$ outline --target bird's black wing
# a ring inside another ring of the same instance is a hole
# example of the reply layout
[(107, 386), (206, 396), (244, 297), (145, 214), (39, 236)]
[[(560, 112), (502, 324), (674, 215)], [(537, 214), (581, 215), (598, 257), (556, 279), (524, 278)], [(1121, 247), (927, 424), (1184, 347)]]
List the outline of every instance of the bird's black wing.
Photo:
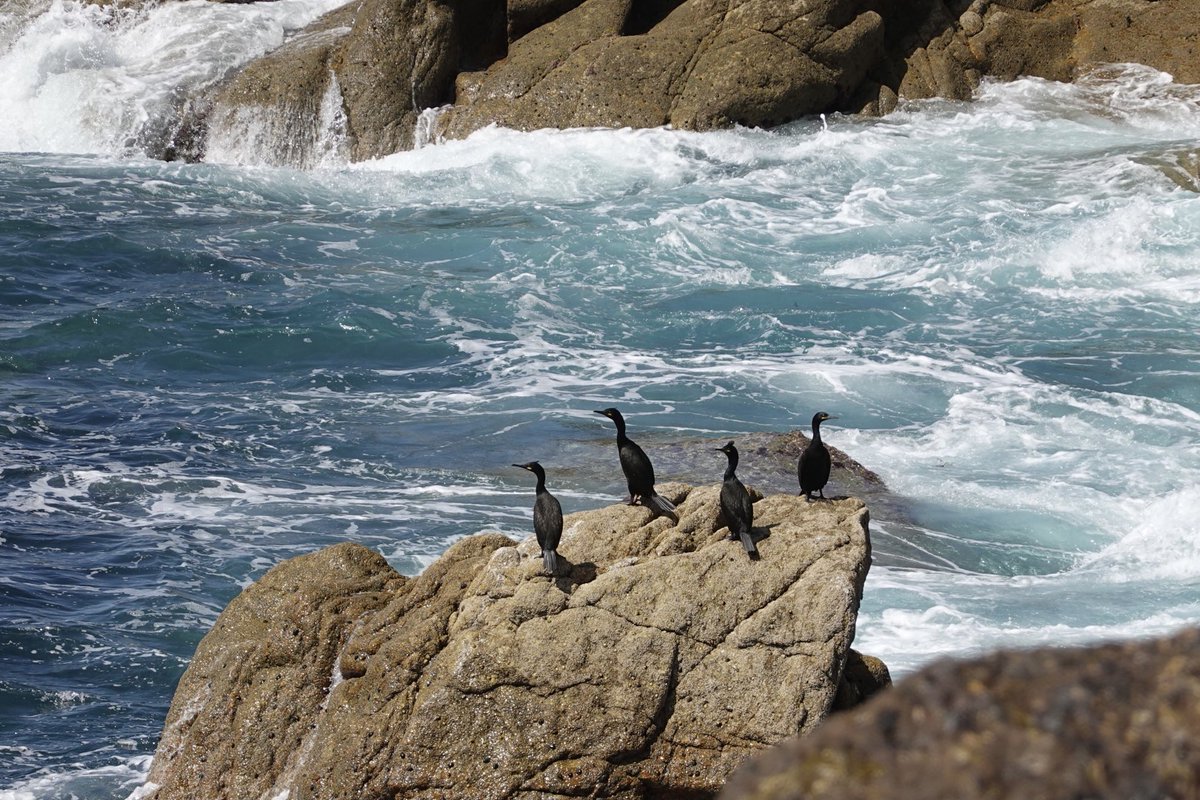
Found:
[(647, 497), (653, 493), (654, 489), (655, 479), (653, 467), (647, 455), (634, 441), (626, 439), (619, 447), (619, 460), (631, 494), (635, 497)]
[(534, 523), (535, 531), (539, 545), (544, 550), (556, 550), (561, 538), (563, 523), (563, 517), (560, 502), (553, 496), (547, 492), (539, 495), (535, 503), (534, 514)]
[(831, 467), (831, 460), (829, 452), (822, 443), (812, 443), (801, 454), (798, 464), (798, 477), (802, 492), (817, 491), (823, 489), (829, 478)]
[(720, 500), (721, 510), (729, 529), (731, 538), (740, 540), (748, 555), (753, 559), (757, 559), (759, 555), (752, 536), (753, 508), (752, 499), (742, 483), (735, 477), (730, 477), (723, 482)]

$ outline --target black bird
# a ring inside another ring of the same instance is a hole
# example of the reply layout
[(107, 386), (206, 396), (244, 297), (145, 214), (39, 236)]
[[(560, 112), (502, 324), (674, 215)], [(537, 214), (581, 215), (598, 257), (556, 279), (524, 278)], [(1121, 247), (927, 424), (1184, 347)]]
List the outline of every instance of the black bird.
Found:
[(821, 438), (820, 425), (825, 420), (838, 419), (825, 412), (817, 412), (812, 419), (812, 438), (810, 443), (801, 454), (798, 461), (798, 476), (801, 493), (805, 495), (808, 501), (812, 501), (812, 492), (819, 492), (821, 499), (825, 499), (823, 493), (823, 487), (828, 483), (831, 467), (831, 457)]
[(629, 496), (626, 502), (631, 505), (639, 501), (656, 512), (673, 517), (675, 506), (669, 501), (657, 494), (654, 488), (655, 480), (652, 464), (642, 449), (626, 436), (625, 420), (617, 409), (611, 407), (593, 412), (611, 419), (615, 423), (617, 432), (617, 441), (620, 463), (628, 484)]
[(738, 452), (732, 441), (723, 447), (715, 449), (726, 454), (728, 460), (720, 495), (720, 509), (729, 529), (731, 539), (740, 540), (751, 560), (758, 560), (760, 556), (752, 537), (753, 507), (750, 495), (735, 473), (739, 458)]
[(544, 468), (536, 461), (512, 465), (532, 472), (537, 478), (536, 494), (533, 512), (535, 534), (542, 553), (544, 568), (552, 575), (557, 574), (557, 547), (560, 541), (563, 527), (563, 517), (560, 502), (546, 489)]

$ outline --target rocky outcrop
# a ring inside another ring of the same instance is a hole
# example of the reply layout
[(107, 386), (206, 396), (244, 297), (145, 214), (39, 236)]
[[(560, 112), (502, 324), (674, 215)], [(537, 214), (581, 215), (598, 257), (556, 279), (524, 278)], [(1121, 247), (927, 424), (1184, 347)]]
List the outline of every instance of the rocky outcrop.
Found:
[[(353, 160), (369, 158), (412, 147), (421, 110), (454, 103), (440, 119), (440, 134), (458, 138), (490, 123), (526, 130), (544, 127), (669, 125), (698, 131), (730, 125), (771, 126), (812, 114), (837, 111), (886, 114), (900, 98), (968, 98), (983, 77), (1071, 80), (1086, 69), (1113, 62), (1137, 62), (1172, 73), (1178, 82), (1200, 82), (1200, 6), (1189, 0), (509, 0), (356, 0), (313, 28), (322, 35), (301, 40), (244, 68), (216, 97), (215, 131), (250, 114), (276, 119), (263, 125), (294, 129), (311, 141), (311, 131), (301, 129), (335, 87), (344, 117), (344, 137)], [(263, 160), (291, 163), (305, 154), (265, 152)]]
[(830, 720), (811, 736), (795, 740), (752, 761), (739, 770), (721, 797), (725, 800), (907, 800), (913, 796), (964, 799), (1036, 797), (1049, 800), (1195, 797), (1200, 767), (1196, 733), (1200, 728), (1200, 631), (1192, 630), (1166, 639), (1084, 648), (1005, 652), (968, 662), (942, 662), (911, 676), (863, 707)]
[(601, 126), (649, 127), (669, 124), (686, 129), (710, 129), (736, 123), (766, 127), (845, 104), (868, 70), (882, 57), (883, 19), (860, 2), (806, 2), (802, 0), (688, 0), (637, 20), (638, 5), (627, 0), (586, 0), (582, 5), (512, 44), (506, 59), (479, 76), (462, 76), (456, 102), (446, 118), (445, 134), (458, 137), (491, 122), (514, 128)]
[(886, 683), (886, 668), (849, 650), (869, 559), (866, 507), (854, 499), (808, 503), (794, 496), (769, 495), (755, 504), (761, 561), (752, 562), (719, 524), (718, 488), (664, 484), (658, 490), (678, 503), (678, 525), (638, 507), (619, 506), (568, 515), (559, 553), (566, 566), (556, 578), (543, 574), (535, 543), (487, 533), (461, 540), (420, 576), (409, 580), (394, 573), (377, 555), (350, 543), (282, 563), (233, 601), (201, 644), (176, 693), (150, 773), (158, 800), (181, 798), (360, 798), (711, 797), (741, 760), (775, 742), (812, 730), (835, 707), (850, 704)]
[(906, 98), (941, 97), (967, 99), (984, 75), (1007, 81), (1026, 75), (1059, 81), (1073, 81), (1082, 71), (1111, 63), (1138, 62), (1172, 74), (1179, 83), (1200, 83), (1200, 6), (1188, 0), (973, 0), (968, 4), (948, 3), (949, 25), (935, 24), (941, 31), (921, 42), (920, 36), (913, 40), (914, 48), (906, 60), (897, 92)]

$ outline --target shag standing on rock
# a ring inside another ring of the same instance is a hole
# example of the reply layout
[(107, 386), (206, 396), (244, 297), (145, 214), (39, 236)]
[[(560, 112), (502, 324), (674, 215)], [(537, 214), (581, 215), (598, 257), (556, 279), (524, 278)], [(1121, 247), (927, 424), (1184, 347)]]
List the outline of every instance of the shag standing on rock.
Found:
[(752, 500), (748, 492), (735, 473), (740, 456), (732, 441), (716, 451), (725, 453), (728, 459), (720, 496), (720, 509), (730, 531), (730, 538), (741, 542), (751, 560), (759, 560), (759, 554), (752, 537), (753, 507)]
[(537, 541), (541, 549), (544, 567), (551, 575), (556, 575), (558, 570), (557, 557), (557, 547), (560, 541), (563, 527), (563, 517), (560, 503), (546, 488), (544, 468), (537, 462), (512, 465), (533, 472), (537, 479), (536, 494), (534, 506), (534, 528)]
[(616, 424), (619, 460), (628, 485), (629, 495), (626, 501), (630, 506), (638, 502), (658, 513), (674, 517), (675, 506), (669, 501), (657, 494), (654, 488), (655, 478), (652, 464), (642, 449), (626, 436), (625, 422), (620, 412), (614, 407), (593, 411), (612, 420)]
[(812, 419), (812, 440), (799, 457), (798, 466), (798, 475), (801, 494), (805, 495), (807, 500), (812, 501), (812, 492), (819, 492), (821, 499), (825, 499), (823, 493), (823, 487), (827, 484), (831, 469), (831, 457), (821, 438), (820, 429), (821, 422), (832, 419), (838, 419), (825, 412), (817, 412)]

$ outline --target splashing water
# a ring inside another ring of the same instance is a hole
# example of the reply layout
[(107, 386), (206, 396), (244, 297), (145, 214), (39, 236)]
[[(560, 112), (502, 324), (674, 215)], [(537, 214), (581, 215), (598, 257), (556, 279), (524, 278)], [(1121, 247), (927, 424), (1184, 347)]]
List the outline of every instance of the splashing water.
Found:
[(134, 9), (61, 0), (14, 2), (0, 9), (0, 73), (6, 76), (0, 87), (0, 151), (78, 153), (129, 156), (141, 155), (151, 143), (168, 135), (187, 99), (214, 85), (235, 67), (280, 45), (288, 32), (301, 28), (321, 14), (342, 4), (340, 0), (280, 0), (272, 3), (224, 4), (195, 0), (148, 5)]

